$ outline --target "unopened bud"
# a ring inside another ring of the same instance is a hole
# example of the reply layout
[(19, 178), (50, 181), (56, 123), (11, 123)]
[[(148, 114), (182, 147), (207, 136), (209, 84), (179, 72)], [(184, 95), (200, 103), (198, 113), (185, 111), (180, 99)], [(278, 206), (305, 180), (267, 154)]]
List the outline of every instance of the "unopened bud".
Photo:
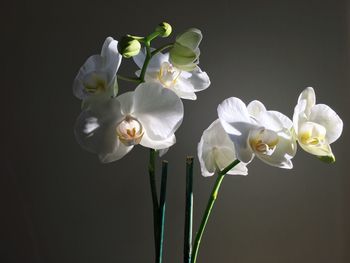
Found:
[(141, 48), (141, 45), (139, 41), (134, 38), (130, 36), (125, 36), (119, 41), (118, 46), (118, 50), (123, 57), (128, 58), (132, 57), (136, 55), (140, 52)]
[(163, 22), (159, 24), (156, 29), (156, 32), (159, 32), (161, 37), (168, 37), (172, 32), (172, 28), (170, 24), (165, 22)]

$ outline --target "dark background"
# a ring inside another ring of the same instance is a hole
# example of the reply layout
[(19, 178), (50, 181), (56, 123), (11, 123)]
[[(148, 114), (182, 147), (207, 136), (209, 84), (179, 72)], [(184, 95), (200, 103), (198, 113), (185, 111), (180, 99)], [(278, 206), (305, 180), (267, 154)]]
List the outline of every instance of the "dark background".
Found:
[[(71, 86), (76, 73), (87, 57), (100, 51), (104, 39), (108, 36), (118, 38), (127, 33), (144, 35), (152, 31), (156, 24), (164, 20), (173, 25), (175, 34), (189, 27), (198, 27), (203, 31), (204, 39), (201, 45), (201, 66), (210, 76), (212, 84), (209, 89), (198, 94), (198, 101), (185, 101), (185, 115), (183, 124), (177, 132), (177, 143), (165, 157), (170, 162), (169, 167), (164, 262), (181, 262), (184, 218), (185, 155), (196, 155), (196, 147), (202, 132), (217, 116), (216, 107), (225, 97), (236, 96), (247, 102), (257, 99), (291, 117), (299, 93), (307, 86), (315, 87), (318, 101), (329, 105), (341, 116), (345, 124), (342, 137), (332, 146), (338, 161), (332, 165), (326, 165), (300, 149), (295, 157), (293, 170), (282, 170), (265, 165), (257, 159), (249, 165), (249, 175), (245, 177), (226, 177), (202, 243), (198, 262), (281, 263), (350, 263), (350, 230), (349, 127), (349, 42), (349, 2), (336, 0), (298, 1), (117, 1), (27, 1), (3, 3), (1, 19), (2, 36), (1, 105), (0, 250), (0, 262), (76, 263), (153, 262), (152, 209), (147, 170), (148, 149), (137, 147), (120, 161), (105, 165), (99, 163), (96, 156), (81, 149), (73, 135), (73, 125), (80, 111), (80, 103), (72, 94)], [(195, 211), (194, 230), (197, 228), (215, 178), (202, 178), (196, 158), (195, 169)], [(125, 59), (120, 72), (126, 73), (135, 68)], [(121, 93), (133, 87), (120, 82)]]

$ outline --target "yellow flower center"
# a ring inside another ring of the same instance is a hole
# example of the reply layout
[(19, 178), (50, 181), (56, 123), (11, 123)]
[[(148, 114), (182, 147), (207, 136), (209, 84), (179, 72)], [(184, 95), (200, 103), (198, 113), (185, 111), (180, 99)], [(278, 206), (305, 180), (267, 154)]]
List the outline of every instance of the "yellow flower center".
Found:
[(325, 142), (326, 129), (323, 126), (316, 123), (310, 122), (306, 122), (301, 125), (301, 126), (299, 130), (298, 138), (301, 143), (305, 145), (312, 146), (320, 146), (324, 144)]
[(275, 150), (279, 140), (278, 135), (274, 131), (263, 128), (260, 129), (252, 131), (249, 137), (249, 143), (254, 152), (258, 153), (259, 154), (270, 155), (268, 156), (272, 155)]
[(124, 145), (129, 146), (135, 145), (139, 144), (141, 140), (144, 133), (142, 125), (137, 119), (130, 116), (126, 116), (123, 121), (122, 121), (117, 125), (116, 130), (117, 135), (119, 139)]
[(171, 88), (175, 85), (177, 80), (181, 73), (181, 70), (178, 69), (174, 67), (174, 66), (167, 62), (163, 62), (158, 73), (157, 77), (160, 82), (163, 86), (167, 88)]
[(107, 90), (107, 85), (106, 80), (102, 78), (95, 73), (93, 73), (86, 82), (83, 83), (85, 89), (88, 93), (93, 94), (97, 94), (103, 92)]

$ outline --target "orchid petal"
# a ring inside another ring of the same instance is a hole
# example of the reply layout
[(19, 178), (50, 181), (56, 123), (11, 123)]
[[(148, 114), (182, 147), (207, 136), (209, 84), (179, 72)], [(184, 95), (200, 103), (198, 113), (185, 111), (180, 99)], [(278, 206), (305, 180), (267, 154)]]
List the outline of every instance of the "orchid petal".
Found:
[(161, 150), (166, 149), (166, 151), (164, 151), (160, 152), (160, 155), (164, 155), (167, 151), (167, 149), (176, 143), (176, 138), (174, 134), (163, 140), (154, 140), (148, 136), (146, 130), (141, 140), (140, 144), (145, 147), (151, 148), (157, 150)]
[(164, 140), (171, 136), (181, 124), (183, 117), (183, 106), (182, 102), (174, 92), (168, 89), (164, 89), (159, 83), (142, 83), (137, 87), (133, 93), (125, 93), (118, 97), (118, 98), (121, 103), (121, 108), (124, 115), (130, 115), (138, 119), (142, 124), (150, 139), (155, 140)]
[(313, 107), (312, 107), (309, 118), (310, 121), (322, 125), (326, 130), (326, 139), (329, 144), (330, 144), (337, 140), (340, 136), (342, 132), (343, 128), (343, 123), (342, 121), (335, 111), (328, 106), (324, 104), (318, 104)]

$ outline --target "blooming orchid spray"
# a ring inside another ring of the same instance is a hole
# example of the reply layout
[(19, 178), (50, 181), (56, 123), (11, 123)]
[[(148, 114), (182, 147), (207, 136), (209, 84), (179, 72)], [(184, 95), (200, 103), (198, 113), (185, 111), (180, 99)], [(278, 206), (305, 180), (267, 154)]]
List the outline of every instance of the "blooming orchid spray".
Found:
[[(102, 164), (119, 160), (138, 145), (148, 148), (150, 152), (148, 169), (153, 205), (154, 236), (155, 248), (155, 263), (161, 263), (163, 259), (163, 247), (168, 161), (162, 161), (162, 173), (159, 199), (156, 183), (155, 171), (157, 154), (162, 157), (176, 141), (175, 133), (182, 123), (184, 112), (182, 99), (197, 100), (197, 92), (207, 89), (211, 84), (208, 74), (199, 67), (200, 46), (203, 36), (199, 29), (191, 28), (176, 36), (175, 40), (155, 49), (152, 42), (159, 38), (168, 38), (173, 31), (169, 23), (163, 22), (158, 25), (155, 30), (146, 36), (125, 35), (118, 41), (108, 36), (102, 46), (101, 53), (89, 57), (81, 67), (73, 83), (73, 94), (82, 101), (82, 111), (78, 117), (74, 129), (75, 137), (82, 148), (97, 155)], [(315, 90), (309, 86), (299, 95), (292, 120), (278, 111), (268, 110), (262, 102), (254, 100), (246, 105), (240, 98), (233, 97), (225, 99), (217, 108), (218, 117), (204, 132), (198, 144), (197, 152), (202, 175), (209, 178), (217, 173), (217, 178), (210, 196), (199, 227), (192, 241), (193, 199), (193, 157), (186, 157), (186, 200), (183, 259), (185, 263), (193, 263), (197, 262), (200, 243), (221, 185), (226, 174), (244, 176), (248, 174), (247, 166), (256, 157), (266, 164), (283, 169), (293, 169), (292, 159), (296, 153), (298, 144), (307, 152), (328, 163), (336, 162), (330, 145), (341, 136), (343, 125), (342, 120), (328, 105), (316, 104)], [(132, 58), (139, 69), (131, 76), (123, 76), (117, 73), (123, 60)], [(134, 90), (118, 94), (119, 81), (129, 81), (136, 85)]]

